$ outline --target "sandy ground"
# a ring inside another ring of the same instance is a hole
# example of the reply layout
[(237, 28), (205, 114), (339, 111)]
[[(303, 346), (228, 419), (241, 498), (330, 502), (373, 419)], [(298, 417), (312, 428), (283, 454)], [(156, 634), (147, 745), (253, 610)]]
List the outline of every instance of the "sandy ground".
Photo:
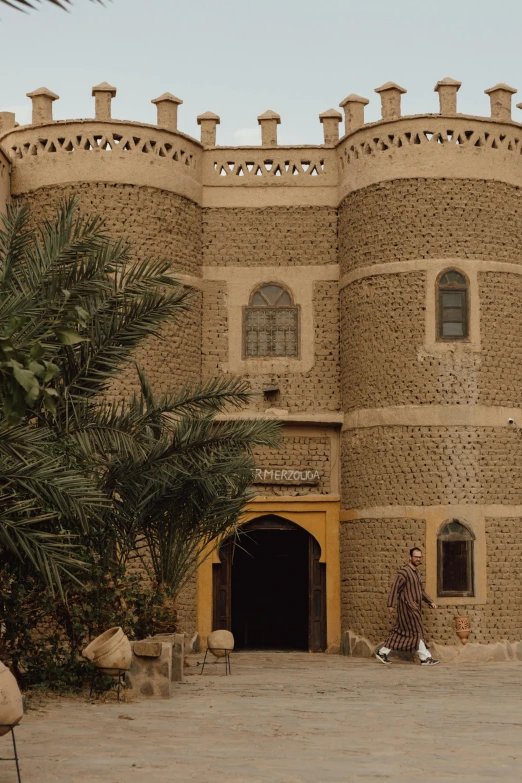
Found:
[[(522, 663), (445, 665), (429, 668), (401, 662), (386, 667), (376, 661), (299, 653), (239, 653), (232, 656), (232, 677), (223, 676), (224, 667), (211, 667), (202, 677), (192, 668), (186, 682), (177, 684), (171, 700), (129, 703), (77, 701), (62, 699), (45, 704), (45, 710), (28, 712), (17, 731), (23, 783), (181, 783), (185, 781), (237, 783), (271, 783), (393, 781), (405, 783), (463, 781), (483, 783), (522, 780)], [(0, 763), (1, 783), (17, 783), (13, 763)], [(0, 739), (0, 754), (10, 756), (8, 738)]]

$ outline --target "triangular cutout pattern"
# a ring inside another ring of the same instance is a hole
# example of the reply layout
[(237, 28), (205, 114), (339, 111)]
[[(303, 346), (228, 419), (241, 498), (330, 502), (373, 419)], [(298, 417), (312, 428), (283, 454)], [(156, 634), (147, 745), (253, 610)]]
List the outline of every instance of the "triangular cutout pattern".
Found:
[[(449, 129), (444, 125), (423, 130), (404, 131), (392, 134), (379, 135), (344, 146), (341, 150), (341, 163), (343, 167), (354, 163), (363, 157), (372, 156), (394, 149), (399, 150), (408, 148), (410, 145), (421, 146), (425, 144), (434, 144), (445, 147), (454, 145), (460, 147), (479, 148), (491, 150), (502, 150), (522, 154), (522, 137), (512, 136), (504, 132), (495, 135), (488, 131), (469, 127), (458, 130), (453, 123)], [(312, 174), (312, 167), (305, 166), (305, 162), (301, 161), (302, 172)]]
[[(311, 176), (317, 177), (325, 173), (325, 163), (324, 159), (313, 161), (308, 158), (303, 160), (297, 159), (274, 160), (270, 159), (230, 161), (214, 161), (213, 170), (219, 176), (232, 176), (246, 178), (262, 177), (266, 178), (275, 177), (293, 180), (298, 177)], [(195, 165), (191, 155), (187, 155), (186, 161), (187, 165)]]
[(46, 153), (58, 154), (62, 152), (70, 153), (75, 151), (88, 152), (101, 150), (107, 152), (141, 153), (178, 161), (186, 166), (195, 168), (196, 162), (193, 155), (182, 149), (175, 150), (172, 144), (164, 143), (154, 138), (143, 138), (135, 136), (128, 137), (116, 132), (112, 133), (100, 134), (95, 132), (71, 136), (60, 135), (53, 138), (37, 138), (33, 141), (24, 141), (12, 146), (10, 150), (10, 155), (13, 160), (36, 156)]

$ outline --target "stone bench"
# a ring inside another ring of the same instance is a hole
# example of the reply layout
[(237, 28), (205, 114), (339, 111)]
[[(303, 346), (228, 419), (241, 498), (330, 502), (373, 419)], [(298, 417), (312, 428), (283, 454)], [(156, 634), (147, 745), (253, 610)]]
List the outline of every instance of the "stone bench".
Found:
[(140, 641), (131, 642), (132, 658), (130, 669), (126, 674), (126, 693), (132, 698), (169, 698), (172, 694), (172, 682), (183, 681), (184, 651), (184, 634), (166, 634), (156, 636)]

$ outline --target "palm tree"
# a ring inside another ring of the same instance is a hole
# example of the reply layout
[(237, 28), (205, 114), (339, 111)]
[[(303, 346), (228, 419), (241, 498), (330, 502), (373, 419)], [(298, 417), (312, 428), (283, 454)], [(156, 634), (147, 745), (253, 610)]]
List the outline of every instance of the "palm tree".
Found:
[(252, 495), (250, 488), (254, 466), (253, 447), (258, 444), (277, 446), (279, 430), (273, 421), (265, 420), (216, 420), (216, 415), (231, 407), (241, 408), (250, 398), (247, 383), (237, 378), (212, 379), (203, 384), (155, 396), (144, 374), (140, 372), (140, 390), (119, 413), (120, 420), (139, 442), (144, 454), (139, 459), (115, 453), (107, 460), (105, 491), (114, 503), (114, 527), (118, 532), (118, 550), (123, 561), (134, 552), (145, 552), (144, 565), (161, 590), (176, 594), (200, 563), (204, 552), (209, 553), (209, 544), (217, 544), (222, 536), (235, 530), (243, 508)]
[(30, 214), (25, 206), (10, 206), (0, 231), (0, 513), (0, 546), (28, 559), (50, 583), (59, 581), (59, 572), (75, 566), (73, 542), (95, 541), (100, 557), (117, 557), (123, 564), (135, 549), (146, 546), (147, 560), (158, 587), (176, 593), (195, 568), (209, 544), (234, 527), (250, 494), (254, 446), (278, 444), (278, 425), (266, 420), (216, 421), (216, 414), (246, 405), (251, 396), (246, 382), (228, 377), (155, 395), (143, 373), (138, 369), (140, 392), (121, 404), (111, 405), (105, 396), (110, 384), (133, 359), (134, 350), (151, 336), (160, 336), (162, 324), (189, 307), (193, 291), (181, 285), (171, 273), (168, 260), (134, 260), (128, 244), (110, 239), (100, 219), (81, 218), (74, 198), (59, 208), (55, 219), (30, 229)]
[[(33, 9), (36, 7), (34, 3), (29, 0), (0, 0), (1, 2), (18, 10)], [(66, 10), (67, 5), (71, 5), (71, 0), (48, 0), (46, 1)], [(90, 0), (93, 2), (103, 5), (103, 0)], [(41, 2), (41, 0), (37, 0), (37, 2)]]

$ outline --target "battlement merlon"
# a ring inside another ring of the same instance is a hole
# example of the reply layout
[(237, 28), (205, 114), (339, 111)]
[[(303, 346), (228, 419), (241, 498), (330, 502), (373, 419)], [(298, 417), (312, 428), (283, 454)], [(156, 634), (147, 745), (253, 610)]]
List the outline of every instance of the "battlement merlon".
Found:
[[(394, 82), (388, 82), (375, 89), (381, 100), (381, 123), (402, 119), (401, 98), (408, 91)], [(60, 97), (46, 87), (41, 87), (27, 94), (32, 103), (32, 126), (38, 126), (53, 123), (53, 103)], [(511, 115), (511, 97), (518, 91), (503, 82), (485, 90), (491, 101), (490, 119), (505, 122), (513, 122)], [(364, 108), (370, 102), (367, 98), (351, 93), (338, 105), (344, 110), (345, 136), (367, 126), (364, 117)], [(157, 107), (157, 127), (178, 133), (178, 108), (184, 101), (167, 92), (151, 101)], [(452, 117), (457, 115), (457, 93), (462, 83), (448, 76), (436, 83), (434, 90), (439, 94), (440, 116)], [(108, 121), (112, 119), (111, 104), (118, 90), (106, 81), (92, 88), (92, 95), (95, 99), (95, 120)], [(271, 109), (257, 117), (261, 130), (261, 147), (278, 147), (277, 127), (281, 122), (281, 116)], [(216, 126), (221, 123), (219, 116), (210, 111), (196, 117), (201, 129), (201, 145), (206, 148), (216, 145)], [(336, 110), (331, 109), (319, 115), (319, 120), (323, 125), (325, 146), (335, 145), (338, 140), (338, 121), (343, 118)], [(0, 112), (0, 136), (17, 125), (14, 115), (10, 112)], [(143, 126), (144, 122), (122, 121), (128, 124)], [(66, 122), (85, 121), (78, 119)], [(522, 108), (522, 104), (517, 104), (517, 108)]]
[(92, 95), (95, 99), (95, 119), (106, 120), (111, 119), (111, 104), (112, 100), (116, 95), (117, 90), (106, 82), (102, 82), (102, 83), (92, 88)]
[(281, 119), (277, 113), (269, 110), (257, 118), (261, 128), (261, 144), (237, 147), (217, 146), (216, 135), (219, 116), (209, 111), (196, 118), (201, 128), (201, 142), (178, 129), (178, 110), (182, 100), (167, 92), (152, 101), (157, 107), (157, 125), (113, 119), (111, 105), (117, 89), (105, 81), (91, 89), (95, 100), (95, 119), (53, 120), (53, 104), (59, 96), (44, 87), (28, 94), (33, 104), (32, 125), (18, 126), (13, 112), (0, 112), (0, 144), (11, 163), (11, 194), (16, 195), (41, 187), (78, 182), (110, 182), (167, 189), (200, 203), (208, 203), (205, 192), (213, 205), (221, 199), (227, 205), (268, 203), (338, 204), (346, 193), (378, 182), (409, 178), (449, 178), (496, 179), (522, 187), (522, 127), (510, 117), (513, 88), (501, 83), (485, 91), (491, 102), (491, 117), (461, 115), (457, 110), (457, 95), (461, 83), (447, 76), (434, 86), (440, 101), (440, 113), (401, 116), (401, 99), (406, 89), (390, 81), (375, 90), (381, 99), (381, 120), (365, 123), (364, 111), (369, 99), (352, 93), (343, 102), (345, 135), (339, 140), (339, 124), (343, 116), (333, 108), (318, 115), (324, 131), (323, 145), (280, 145), (276, 136)]

